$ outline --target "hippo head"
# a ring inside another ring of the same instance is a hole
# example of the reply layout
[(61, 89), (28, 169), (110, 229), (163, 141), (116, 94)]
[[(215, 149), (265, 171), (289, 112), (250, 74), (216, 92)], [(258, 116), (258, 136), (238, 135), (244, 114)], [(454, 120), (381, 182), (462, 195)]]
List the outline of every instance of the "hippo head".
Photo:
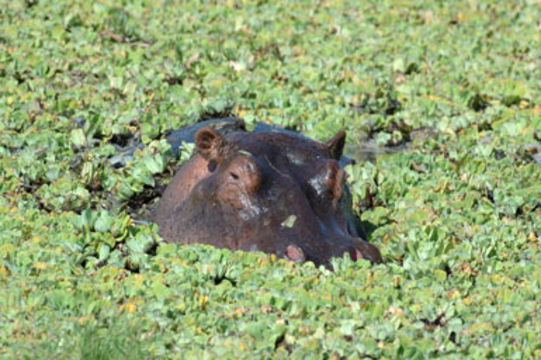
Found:
[(326, 143), (317, 142), (301, 136), (272, 132), (250, 133), (240, 131), (222, 135), (207, 126), (195, 134), (196, 155), (187, 163), (182, 166), (164, 193), (154, 217), (160, 228), (160, 233), (166, 241), (189, 243), (203, 243), (234, 250), (261, 251), (294, 261), (310, 261), (328, 266), (330, 257), (340, 257), (347, 253), (355, 260), (363, 258), (375, 263), (382, 262), (381, 256), (377, 248), (353, 234), (349, 228), (347, 212), (352, 210), (344, 207), (345, 173), (339, 163), (345, 140), (345, 134), (342, 130)]

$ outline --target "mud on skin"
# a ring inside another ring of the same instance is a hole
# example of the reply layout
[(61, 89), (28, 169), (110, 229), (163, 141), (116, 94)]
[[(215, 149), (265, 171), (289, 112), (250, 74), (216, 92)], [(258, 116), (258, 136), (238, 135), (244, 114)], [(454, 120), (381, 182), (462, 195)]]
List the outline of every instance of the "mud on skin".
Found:
[(342, 256), (347, 252), (354, 261), (363, 258), (375, 263), (383, 262), (377, 247), (363, 240), (359, 222), (351, 210), (351, 199), (345, 183), (345, 173), (340, 162), (345, 141), (345, 134), (342, 130), (324, 144), (288, 131), (278, 131), (268, 128), (250, 133), (241, 129), (221, 133), (208, 126), (199, 128), (195, 134), (196, 154), (180, 168), (166, 189), (151, 219), (159, 225), (161, 235), (167, 242), (201, 243), (234, 250), (261, 251), (297, 262), (311, 261), (318, 265), (329, 266), (329, 258)]

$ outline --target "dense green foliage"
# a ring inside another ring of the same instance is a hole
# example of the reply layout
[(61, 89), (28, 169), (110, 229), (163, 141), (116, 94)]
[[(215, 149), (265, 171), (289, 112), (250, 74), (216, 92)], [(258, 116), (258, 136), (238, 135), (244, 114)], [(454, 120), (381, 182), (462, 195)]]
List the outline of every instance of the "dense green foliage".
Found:
[[(147, 358), (341, 358), (540, 358), (541, 351), (541, 169), (538, 165), (541, 131), (541, 10), (538, 1), (280, 1), (131, 1), (0, 1), (0, 358), (102, 359)], [(147, 193), (169, 178), (171, 168), (182, 159), (171, 159), (163, 134), (207, 115), (232, 111), (251, 124), (258, 121), (293, 127), (316, 139), (327, 139), (340, 128), (348, 130), (348, 148), (352, 154), (366, 142), (408, 149), (348, 169), (356, 207), (388, 263), (372, 267), (365, 263), (336, 258), (333, 271), (307, 264), (296, 265), (262, 254), (233, 253), (206, 247), (162, 244), (156, 226), (139, 221), (136, 209)], [(123, 169), (115, 169), (108, 161), (134, 135), (146, 144)]]

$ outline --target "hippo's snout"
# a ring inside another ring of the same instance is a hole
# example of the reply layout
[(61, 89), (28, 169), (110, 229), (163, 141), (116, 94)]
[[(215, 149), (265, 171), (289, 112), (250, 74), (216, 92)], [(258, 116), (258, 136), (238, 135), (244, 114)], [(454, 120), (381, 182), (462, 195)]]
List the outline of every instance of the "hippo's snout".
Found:
[[(348, 253), (353, 261), (357, 261), (363, 259), (370, 261), (370, 263), (375, 264), (383, 263), (383, 259), (377, 247), (367, 242), (360, 238), (341, 239), (344, 242), (350, 242), (353, 244), (348, 248), (343, 248), (339, 246), (342, 241), (337, 241), (336, 246), (333, 250), (329, 250), (327, 254), (334, 254), (334, 257), (341, 257)], [(291, 243), (285, 250), (283, 255), (287, 259), (294, 262), (312, 261), (317, 265), (322, 264), (329, 267), (329, 263), (328, 261), (333, 255), (329, 256), (326, 260), (319, 260), (310, 256), (311, 251), (308, 249), (306, 252), (301, 246)]]

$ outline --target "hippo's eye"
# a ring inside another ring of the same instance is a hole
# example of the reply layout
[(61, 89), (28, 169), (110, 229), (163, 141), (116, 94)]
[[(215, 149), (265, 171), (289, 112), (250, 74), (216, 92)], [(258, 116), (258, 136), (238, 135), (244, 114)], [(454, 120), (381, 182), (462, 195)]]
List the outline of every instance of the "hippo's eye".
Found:
[(212, 160), (211, 159), (208, 163), (208, 171), (210, 172), (214, 172), (217, 166), (216, 161)]

